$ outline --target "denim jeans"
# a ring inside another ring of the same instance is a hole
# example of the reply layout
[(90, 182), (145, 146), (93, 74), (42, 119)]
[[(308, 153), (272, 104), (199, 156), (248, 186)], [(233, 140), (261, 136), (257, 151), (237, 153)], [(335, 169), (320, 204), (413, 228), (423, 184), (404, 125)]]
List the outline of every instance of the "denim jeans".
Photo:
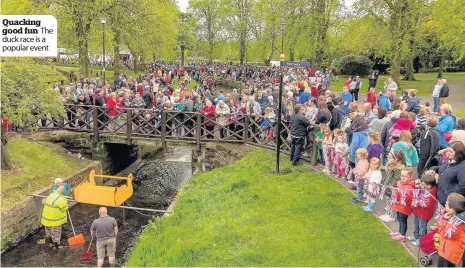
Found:
[(440, 98), (438, 97), (433, 97), (434, 107), (433, 111), (436, 113), (440, 112), (439, 111), (440, 105)]
[(423, 220), (416, 216), (415, 215), (414, 222), (414, 230), (413, 234), (415, 238), (415, 239), (419, 240), (420, 239), (425, 235), (427, 234), (427, 228), (428, 220)]
[(357, 199), (361, 202), (363, 201), (364, 191), (364, 180), (359, 180), (358, 184), (357, 185)]
[(400, 212), (397, 212), (397, 219), (399, 223), (399, 233), (403, 236), (405, 236), (407, 229), (407, 225), (408, 215), (406, 215)]

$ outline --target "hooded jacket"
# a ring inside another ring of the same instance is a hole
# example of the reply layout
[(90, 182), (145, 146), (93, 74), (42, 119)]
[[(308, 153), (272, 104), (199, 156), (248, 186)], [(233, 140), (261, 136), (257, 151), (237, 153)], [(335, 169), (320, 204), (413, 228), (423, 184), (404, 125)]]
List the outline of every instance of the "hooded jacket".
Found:
[(337, 128), (341, 128), (342, 121), (344, 114), (343, 108), (339, 106), (336, 106), (332, 111), (332, 115), (329, 127), (330, 127), (331, 130), (333, 130)]
[(356, 164), (358, 163), (358, 159), (356, 155), (356, 153), (357, 149), (361, 148), (365, 148), (365, 150), (368, 146), (368, 134), (369, 130), (368, 126), (364, 125), (364, 126), (358, 129), (355, 129), (353, 133), (350, 148), (350, 156), (354, 159)]
[(429, 128), (426, 132), (421, 134), (420, 137), (419, 155), (421, 159), (426, 159), (435, 155), (440, 148), (439, 143), (439, 132), (434, 128)]
[[(436, 210), (436, 207), (437, 203), (435, 199), (437, 192), (437, 187), (433, 187), (428, 191), (430, 195), (429, 195), (427, 200), (426, 201), (426, 207), (422, 207), (419, 203), (413, 209), (414, 215), (418, 217), (423, 220), (429, 221), (433, 216)], [(420, 196), (423, 192), (423, 190), (420, 190), (419, 192)]]
[(388, 148), (389, 146), (389, 140), (390, 136), (389, 135), (389, 131), (398, 119), (394, 118), (391, 118), (391, 120), (387, 122), (386, 123), (383, 128), (381, 134), (381, 142), (384, 148)]
[(458, 264), (462, 258), (465, 250), (465, 212), (462, 212), (456, 215), (462, 222), (458, 225), (457, 229), (453, 235), (449, 238), (446, 237), (447, 228), (448, 220), (444, 218), (440, 220), (438, 228), (439, 232), (439, 245), (438, 254), (442, 257), (455, 264)]
[(410, 97), (407, 103), (407, 107), (406, 111), (408, 112), (412, 112), (417, 114), (419, 111), (421, 107), (420, 106), (420, 99), (419, 99), (416, 97)]
[[(401, 213), (405, 215), (410, 215), (412, 210), (412, 189), (415, 189), (415, 180), (411, 180), (406, 182), (400, 181), (397, 182), (397, 195), (396, 199), (393, 195), (391, 197), (393, 198), (393, 202), (391, 206), (392, 209)], [(405, 203), (403, 202), (404, 197), (405, 199)], [(406, 194), (403, 197), (402, 194)]]
[(379, 95), (377, 102), (378, 100), (378, 106), (382, 108), (386, 109), (387, 112), (391, 111), (390, 110), (391, 104), (389, 100), (385, 95), (381, 94), (382, 95)]
[(408, 144), (404, 142), (397, 142), (392, 146), (391, 151), (403, 151), (405, 158), (406, 162), (406, 166), (410, 168), (413, 166), (417, 165), (419, 161), (418, 156), (418, 154), (416, 148), (412, 145)]
[(449, 87), (447, 83), (445, 84), (443, 84), (441, 88), (439, 96), (441, 98), (450, 96), (449, 95)]
[(454, 129), (455, 125), (455, 123), (453, 117), (449, 114), (443, 115), (445, 116), (440, 117), (439, 121), (435, 128), (438, 130), (440, 134), (439, 141), (440, 146), (444, 148), (447, 147), (447, 143), (444, 138), (444, 135), (448, 132), (452, 131)]
[[(400, 179), (400, 176), (401, 170), (406, 167), (402, 164), (392, 160), (390, 160), (387, 164), (384, 174), (382, 178), (381, 184), (388, 186), (393, 186), (397, 184), (397, 183)], [(386, 187), (385, 192), (386, 196), (390, 197), (391, 195), (391, 187)]]
[(389, 131), (389, 135), (395, 137), (399, 137), (401, 131), (409, 131), (414, 128), (416, 128), (416, 125), (411, 119), (407, 118), (399, 118), (391, 128)]

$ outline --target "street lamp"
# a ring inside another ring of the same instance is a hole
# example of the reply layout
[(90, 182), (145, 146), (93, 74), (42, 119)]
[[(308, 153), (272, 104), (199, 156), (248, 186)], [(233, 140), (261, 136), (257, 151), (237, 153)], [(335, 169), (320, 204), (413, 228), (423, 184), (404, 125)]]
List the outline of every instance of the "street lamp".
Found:
[[(105, 18), (101, 18), (102, 29), (103, 41), (103, 82), (104, 86), (106, 84), (105, 73), (105, 26), (106, 20)], [(118, 55), (117, 55), (118, 57), (120, 56)]]
[(282, 108), (282, 104), (283, 82), (283, 64), (285, 56), (284, 53), (284, 29), (285, 23), (283, 18), (281, 24), (282, 45), (281, 48), (282, 48), (280, 58), (280, 82), (278, 98), (278, 112), (277, 117), (278, 115), (277, 126), (277, 132), (276, 153), (276, 173), (279, 174), (280, 172), (280, 159), (281, 137), (281, 126)]
[(283, 84), (283, 63), (285, 56), (286, 55), (282, 54), (280, 56), (280, 82), (278, 98), (278, 107), (277, 118), (278, 116), (277, 125), (277, 132), (276, 137), (277, 135), (276, 150), (276, 173), (279, 174), (280, 172), (280, 157), (281, 139), (281, 135), (280, 137), (281, 131), (281, 126), (282, 108), (282, 104)]
[(284, 28), (286, 24), (284, 20), (284, 19), (283, 17), (281, 24), (280, 23), (281, 29), (282, 40), (281, 45), (281, 54), (284, 54)]

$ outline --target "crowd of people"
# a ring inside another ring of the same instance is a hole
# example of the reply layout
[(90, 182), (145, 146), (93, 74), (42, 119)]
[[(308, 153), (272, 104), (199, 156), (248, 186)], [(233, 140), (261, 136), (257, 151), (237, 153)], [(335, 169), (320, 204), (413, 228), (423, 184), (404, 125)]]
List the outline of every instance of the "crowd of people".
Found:
[[(308, 156), (313, 148), (317, 150), (318, 162), (317, 169), (339, 178), (345, 178), (358, 195), (351, 200), (353, 204), (367, 204), (362, 208), (368, 212), (374, 212), (377, 199), (386, 198), (385, 214), (379, 218), (386, 222), (399, 221), (399, 230), (391, 234), (393, 239), (400, 241), (410, 240), (416, 246), (427, 232), (426, 224), (435, 216), (436, 207), (443, 208), (445, 212), (438, 217), (441, 248), (439, 252), (441, 266), (457, 265), (464, 256), (465, 244), (465, 158), (465, 119), (454, 118), (452, 107), (447, 102), (449, 88), (445, 79), (439, 80), (432, 90), (434, 104), (422, 103), (415, 89), (401, 90), (392, 78), (385, 80), (383, 91), (375, 92), (379, 75), (374, 71), (368, 78), (366, 99), (363, 103), (359, 94), (364, 86), (359, 76), (349, 77), (342, 89), (331, 87), (331, 81), (339, 77), (330, 70), (317, 71), (309, 69), (284, 69), (281, 118), (291, 131), (282, 139), (288, 139), (291, 147), (290, 160), (294, 166), (301, 164), (301, 156)], [(117, 76), (111, 85), (85, 79), (78, 84), (74, 93), (67, 87), (61, 93), (66, 104), (80, 104), (101, 106), (107, 109), (106, 114), (99, 114), (100, 122), (121, 115), (123, 107), (177, 112), (174, 118), (172, 135), (193, 135), (189, 130), (195, 128), (195, 122), (187, 122), (182, 129), (176, 127), (192, 112), (202, 113), (207, 137), (234, 138), (233, 132), (243, 131), (243, 115), (258, 119), (251, 127), (252, 134), (259, 133), (266, 144), (273, 145), (277, 142), (276, 125), (278, 113), (279, 85), (281, 77), (279, 68), (215, 64), (193, 64), (183, 67), (172, 64), (153, 63), (146, 66), (149, 73), (133, 79), (123, 76)], [(244, 84), (244, 88), (225, 91), (217, 88), (217, 78), (239, 81)], [(410, 214), (414, 215), (414, 236), (407, 237), (407, 221)], [(423, 194), (425, 205), (418, 206), (419, 193)], [(450, 223), (452, 219), (456, 220), (455, 232), (450, 232)], [(74, 111), (68, 111), (68, 119), (73, 119)], [(81, 110), (76, 113), (85, 113), (85, 106)], [(196, 84), (192, 89), (187, 88), (192, 83)]]

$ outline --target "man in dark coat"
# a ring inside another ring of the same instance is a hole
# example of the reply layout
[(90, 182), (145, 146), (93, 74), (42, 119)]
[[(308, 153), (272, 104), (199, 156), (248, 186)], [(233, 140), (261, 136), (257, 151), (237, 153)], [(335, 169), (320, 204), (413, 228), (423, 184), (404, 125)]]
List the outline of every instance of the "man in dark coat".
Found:
[(333, 100), (334, 109), (333, 107), (331, 114), (332, 114), (331, 120), (329, 126), (331, 130), (333, 130), (341, 127), (342, 119), (344, 115), (344, 108), (339, 105), (341, 105), (343, 101), (342, 98), (338, 97)]
[(307, 130), (310, 124), (306, 117), (304, 115), (304, 110), (302, 105), (299, 104), (294, 107), (294, 114), (290, 117), (291, 125), (291, 155), (290, 159), (293, 165), (298, 165), (300, 160), (301, 153), (304, 151), (304, 147), (305, 137), (307, 134)]

